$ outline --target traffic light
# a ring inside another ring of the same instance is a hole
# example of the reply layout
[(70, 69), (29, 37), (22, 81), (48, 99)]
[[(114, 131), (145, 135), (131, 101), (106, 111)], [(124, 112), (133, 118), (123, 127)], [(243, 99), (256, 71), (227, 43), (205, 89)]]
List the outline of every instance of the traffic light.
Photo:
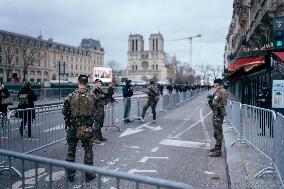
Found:
[(274, 48), (284, 48), (284, 17), (278, 17), (274, 19), (273, 24), (273, 44)]

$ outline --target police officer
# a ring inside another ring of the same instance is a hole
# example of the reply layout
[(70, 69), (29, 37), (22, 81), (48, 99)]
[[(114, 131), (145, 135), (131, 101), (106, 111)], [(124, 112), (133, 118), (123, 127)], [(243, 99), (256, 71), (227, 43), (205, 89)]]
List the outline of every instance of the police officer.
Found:
[(95, 82), (95, 88), (93, 91), (94, 95), (96, 96), (96, 100), (95, 105), (96, 103), (95, 110), (95, 132), (94, 134), (95, 140), (93, 141), (95, 144), (99, 144), (103, 141), (108, 140), (102, 136), (102, 134), (101, 130), (103, 126), (104, 122), (104, 106), (108, 103), (108, 99), (107, 94), (102, 91), (101, 87), (103, 83), (100, 79), (96, 79)]
[(222, 127), (224, 116), (226, 116), (226, 109), (225, 109), (227, 102), (228, 95), (225, 89), (222, 88), (222, 81), (220, 78), (214, 80), (214, 89), (216, 90), (214, 94), (208, 96), (210, 100), (208, 102), (210, 108), (212, 109), (213, 113), (213, 123), (214, 137), (216, 141), (215, 147), (211, 149), (210, 148), (209, 155), (211, 157), (218, 157), (222, 155), (222, 150), (221, 152), (223, 138)]
[[(82, 142), (82, 146), (85, 152), (84, 157), (84, 163), (88, 165), (93, 165), (93, 152), (92, 148), (93, 144), (91, 141), (92, 137), (92, 128), (94, 121), (93, 117), (94, 117), (95, 98), (94, 94), (90, 93), (87, 89), (88, 77), (85, 75), (80, 75), (78, 79), (78, 89), (68, 95), (65, 100), (62, 112), (64, 116), (65, 124), (67, 131), (67, 136), (68, 150), (66, 158), (66, 161), (75, 162), (75, 157), (77, 144), (79, 140)], [(68, 169), (67, 172), (69, 182), (74, 182), (75, 170)], [(85, 181), (88, 182), (92, 180), (96, 177), (95, 173), (85, 173)]]
[(153, 117), (153, 122), (156, 122), (156, 111), (155, 109), (157, 104), (159, 100), (159, 91), (154, 81), (150, 81), (150, 85), (148, 89), (149, 90), (145, 92), (148, 96), (148, 100), (146, 105), (144, 106), (142, 116), (142, 121), (145, 122), (145, 115), (147, 110), (151, 105)]

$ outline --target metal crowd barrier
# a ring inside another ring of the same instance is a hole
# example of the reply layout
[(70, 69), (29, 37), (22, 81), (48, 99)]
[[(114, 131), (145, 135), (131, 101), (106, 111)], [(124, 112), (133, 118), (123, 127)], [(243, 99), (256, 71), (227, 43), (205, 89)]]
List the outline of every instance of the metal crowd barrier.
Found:
[[(22, 188), (26, 187), (25, 181), (26, 179), (24, 174), (27, 169), (26, 162), (32, 162), (35, 166), (35, 177), (33, 180), (34, 188), (65, 188), (67, 189), (71, 187), (69, 182), (67, 180), (67, 174), (65, 170), (69, 169), (78, 170), (81, 174), (79, 180), (80, 188), (107, 188), (103, 185), (112, 185), (110, 187), (114, 186), (118, 189), (129, 188), (135, 188), (137, 189), (147, 187), (157, 188), (180, 189), (192, 189), (193, 187), (189, 185), (182, 183), (161, 179), (154, 178), (140, 175), (137, 175), (110, 170), (105, 169), (94, 166), (90, 166), (77, 163), (73, 163), (65, 161), (52, 159), (48, 158), (40, 157), (3, 150), (0, 150), (0, 156), (7, 157), (9, 164), (10, 169), (11, 167), (11, 159), (19, 159), (21, 163), (22, 167), (21, 172), (23, 176), (20, 182)], [(89, 186), (85, 183), (84, 185), (84, 176), (85, 172), (92, 173), (96, 173), (97, 177), (95, 182), (90, 182)], [(43, 167), (42, 166), (47, 168), (48, 172), (45, 176), (45, 178), (39, 177), (39, 167)], [(64, 171), (64, 177), (59, 179), (57, 178), (53, 178), (54, 172), (59, 170)], [(12, 176), (10, 172), (6, 180), (8, 184), (8, 188), (12, 188)], [(101, 181), (103, 177), (111, 177), (110, 183), (105, 184)], [(3, 185), (5, 183), (0, 183)]]
[(239, 141), (248, 144), (257, 150), (265, 156), (271, 163), (266, 167), (260, 171), (254, 177), (259, 178), (266, 174), (269, 174), (277, 172), (282, 183), (282, 187), (284, 188), (283, 180), (282, 179), (284, 176), (284, 150), (283, 146), (284, 142), (284, 116), (278, 112), (277, 114), (272, 110), (265, 109), (232, 101), (228, 101), (227, 112), (228, 110), (228, 117), (232, 124), (232, 127), (223, 132), (226, 132), (230, 130), (235, 130), (239, 133), (239, 138), (231, 144), (230, 143), (229, 147), (233, 145)]

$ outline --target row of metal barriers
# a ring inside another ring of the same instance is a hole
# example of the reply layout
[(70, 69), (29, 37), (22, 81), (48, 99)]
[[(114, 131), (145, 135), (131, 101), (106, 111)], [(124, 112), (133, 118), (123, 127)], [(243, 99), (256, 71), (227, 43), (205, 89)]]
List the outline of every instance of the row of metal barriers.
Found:
[[(52, 167), (71, 168), (77, 169), (83, 173), (91, 170), (99, 173), (98, 186), (97, 188), (100, 188), (101, 176), (107, 176), (114, 177), (117, 183), (115, 188), (119, 188), (120, 179), (131, 180), (137, 183), (134, 188), (139, 188), (139, 183), (145, 183), (156, 187), (157, 188), (163, 187), (168, 188), (191, 188), (190, 186), (178, 183), (174, 183), (170, 181), (156, 180), (152, 180), (149, 178), (130, 175), (107, 170), (103, 170), (97, 167), (91, 168), (81, 165), (77, 167), (74, 165), (67, 162), (61, 161), (60, 162), (51, 160), (46, 164), (47, 160), (43, 160), (37, 157), (26, 155), (41, 149), (47, 148), (54, 144), (61, 142), (65, 142), (66, 133), (62, 111), (63, 104), (58, 105), (54, 105), (21, 110), (13, 110), (5, 118), (4, 114), (0, 114), (0, 135), (1, 139), (0, 146), (0, 177), (8, 176), (7, 179), (11, 177), (12, 172), (20, 176), (22, 181), (22, 186), (25, 186), (24, 180), (25, 176), (24, 172), (25, 168), (25, 161), (30, 161), (34, 162), (37, 170), (40, 162), (49, 169), (52, 176)], [(187, 92), (161, 96), (156, 108), (157, 112), (166, 112), (171, 109), (183, 104), (198, 95), (203, 90), (194, 90)], [(118, 100), (118, 102), (109, 104), (105, 106), (105, 117), (104, 128), (116, 128), (120, 131), (119, 127), (124, 119), (124, 104), (123, 100)], [(147, 99), (146, 97), (136, 97), (131, 99), (131, 109), (129, 118), (134, 120), (139, 119)], [(23, 133), (23, 137), (21, 137), (19, 128), (21, 125), (25, 128)], [(53, 188), (52, 179), (51, 177), (47, 188)], [(28, 136), (28, 130), (29, 126), (31, 130), (31, 137)], [(151, 110), (149, 109), (146, 115), (151, 115)], [(20, 162), (15, 161), (14, 159), (20, 159)], [(4, 174), (5, 172), (9, 173), (8, 175)]]
[(232, 124), (232, 126), (223, 132), (228, 132), (231, 130), (237, 131), (239, 138), (230, 144), (229, 147), (233, 146), (237, 142), (248, 144), (257, 150), (272, 162), (266, 167), (257, 173), (255, 177), (259, 178), (266, 174), (272, 174), (276, 173), (278, 174), (282, 184), (283, 189), (284, 187), (283, 181), (284, 175), (284, 117), (283, 115), (272, 110), (265, 109), (228, 100), (227, 107), (228, 117)]

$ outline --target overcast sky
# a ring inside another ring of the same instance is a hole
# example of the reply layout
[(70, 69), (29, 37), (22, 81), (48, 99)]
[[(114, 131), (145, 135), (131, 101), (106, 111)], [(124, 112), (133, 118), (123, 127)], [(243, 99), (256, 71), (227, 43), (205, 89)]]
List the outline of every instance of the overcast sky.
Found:
[(105, 50), (105, 63), (111, 60), (116, 60), (125, 67), (127, 63), (128, 35), (136, 33), (144, 35), (145, 49), (148, 50), (148, 39), (151, 33), (156, 33), (160, 32), (164, 37), (165, 41), (165, 51), (170, 55), (176, 55), (178, 60), (182, 61), (189, 62), (189, 45), (188, 41), (171, 41), (175, 39), (196, 35), (200, 33), (202, 37), (193, 40), (193, 64), (195, 65), (204, 63), (217, 64), (223, 65), (223, 55), (225, 40), (232, 14), (232, 0), (135, 0), (0, 0), (0, 29), (37, 37), (41, 31), (44, 39), (52, 37), (54, 41), (76, 46), (80, 44), (82, 38), (92, 38), (100, 40), (101, 44)]

